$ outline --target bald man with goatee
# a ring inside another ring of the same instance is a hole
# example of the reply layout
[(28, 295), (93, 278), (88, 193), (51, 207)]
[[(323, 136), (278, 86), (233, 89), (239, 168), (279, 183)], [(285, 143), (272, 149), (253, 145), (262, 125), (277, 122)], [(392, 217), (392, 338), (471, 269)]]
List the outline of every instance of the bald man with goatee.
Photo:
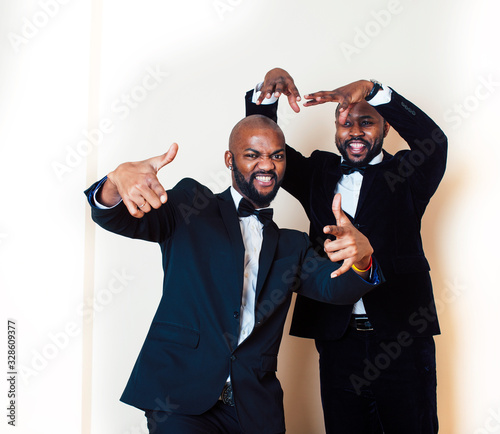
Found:
[(167, 192), (157, 179), (157, 172), (174, 160), (178, 147), (175, 143), (165, 154), (139, 162), (122, 164), (86, 191), (94, 221), (105, 229), (124, 236), (159, 243), (164, 271), (163, 295), (121, 400), (145, 411), (150, 434), (285, 433), (282, 391), (276, 375), (277, 357), (285, 320), (293, 292), (329, 303), (350, 304), (373, 289), (383, 278), (372, 256), (372, 249), (366, 237), (354, 228), (341, 210), (340, 195), (333, 201), (332, 208), (337, 218), (337, 226), (325, 226), (325, 231), (337, 238), (323, 246), (330, 258), (320, 258), (312, 248), (306, 234), (293, 230), (279, 229), (272, 220), (272, 210), (268, 207), (279, 189), (286, 167), (284, 134), (276, 123), (262, 116), (252, 116), (239, 122), (231, 133), (229, 147), (224, 156), (225, 164), (232, 174), (232, 186), (218, 195), (193, 179), (184, 179)]

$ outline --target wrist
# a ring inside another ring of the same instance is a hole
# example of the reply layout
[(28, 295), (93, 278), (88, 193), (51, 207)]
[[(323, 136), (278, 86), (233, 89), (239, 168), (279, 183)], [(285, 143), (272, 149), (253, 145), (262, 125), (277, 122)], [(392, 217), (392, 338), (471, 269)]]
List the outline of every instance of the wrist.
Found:
[(370, 84), (369, 89), (370, 89), (368, 94), (365, 96), (365, 100), (368, 101), (372, 100), (376, 95), (381, 88), (382, 90), (382, 84), (375, 80), (370, 80), (369, 82)]
[(370, 256), (352, 265), (352, 268), (356, 271), (362, 273), (369, 271), (371, 269), (373, 262), (372, 256), (370, 254)]
[(370, 93), (373, 87), (373, 83), (369, 80), (366, 80), (362, 79), (355, 83), (362, 89), (362, 100), (366, 99)]
[(109, 207), (115, 206), (117, 204), (122, 200), (115, 183), (110, 178), (113, 172), (108, 175), (106, 180), (99, 190), (97, 191), (96, 195), (96, 199), (103, 205)]

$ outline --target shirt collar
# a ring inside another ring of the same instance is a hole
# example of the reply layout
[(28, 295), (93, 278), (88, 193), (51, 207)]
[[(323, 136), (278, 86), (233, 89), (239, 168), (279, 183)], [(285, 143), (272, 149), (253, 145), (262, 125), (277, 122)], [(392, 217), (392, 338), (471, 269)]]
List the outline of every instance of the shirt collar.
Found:
[(231, 195), (235, 205), (235, 208), (238, 209), (239, 205), (240, 202), (243, 197), (232, 185), (230, 188)]

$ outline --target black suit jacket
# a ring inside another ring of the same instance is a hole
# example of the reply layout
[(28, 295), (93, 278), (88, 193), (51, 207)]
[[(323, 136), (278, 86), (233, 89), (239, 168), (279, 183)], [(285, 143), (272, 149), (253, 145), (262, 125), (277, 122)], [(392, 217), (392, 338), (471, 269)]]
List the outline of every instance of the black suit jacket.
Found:
[[(393, 90), (391, 102), (374, 107), (409, 145), (410, 149), (391, 155), (384, 151), (383, 161), (379, 164), (368, 167), (364, 175), (356, 213), (352, 220), (356, 227), (369, 238), (387, 281), (375, 291), (362, 297), (368, 315), (380, 338), (395, 338), (402, 332), (417, 336), (428, 336), (440, 333), (429, 272), (429, 264), (424, 254), (420, 232), (422, 216), (431, 197), (436, 190), (444, 174), (446, 164), (447, 140), (442, 130), (420, 109)], [(340, 156), (330, 152), (314, 151), (308, 159), (287, 145), (287, 167), (283, 187), (301, 202), (310, 220), (310, 237), (313, 245), (322, 245), (325, 238), (322, 230), (324, 226), (335, 221), (331, 208), (335, 188), (342, 175), (340, 169)], [(321, 339), (337, 339), (345, 333), (353, 306), (333, 306), (307, 299), (299, 296), (295, 307), (291, 333), (298, 336)], [(246, 96), (247, 115), (263, 114), (277, 121), (277, 104), (257, 106), (251, 102), (253, 91), (249, 91)]]
[[(244, 433), (276, 433), (285, 431), (281, 388), (276, 376), (277, 356), (285, 320), (293, 291), (321, 300), (350, 305), (373, 287), (351, 271), (335, 279), (328, 277), (339, 266), (318, 256), (312, 248), (307, 235), (297, 231), (280, 229), (273, 223), (264, 227), (256, 291), (255, 328), (245, 341), (237, 345), (240, 321), (244, 265), (244, 248), (238, 216), (229, 189), (221, 194), (215, 194), (192, 179), (184, 179), (168, 192), (168, 202), (157, 210), (153, 210), (140, 219), (131, 217), (123, 203), (109, 210), (92, 209), (92, 217), (102, 228), (126, 236), (160, 243), (164, 272), (163, 295), (142, 349), (121, 399), (128, 404), (144, 409), (165, 410), (188, 414), (201, 414), (214, 406), (230, 373), (233, 387), (236, 409)], [(91, 204), (96, 183), (85, 192)]]

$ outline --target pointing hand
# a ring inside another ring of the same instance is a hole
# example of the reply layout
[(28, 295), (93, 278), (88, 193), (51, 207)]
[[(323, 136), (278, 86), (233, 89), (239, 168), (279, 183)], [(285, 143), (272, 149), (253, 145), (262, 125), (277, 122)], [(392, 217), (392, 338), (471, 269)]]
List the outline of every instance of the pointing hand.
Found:
[(167, 152), (159, 156), (150, 158), (139, 162), (129, 162), (119, 165), (113, 172), (109, 173), (107, 182), (103, 186), (99, 199), (101, 203), (108, 206), (115, 205), (121, 198), (132, 216), (139, 218), (143, 217), (145, 213), (149, 212), (153, 208), (157, 209), (163, 204), (167, 202), (167, 195), (163, 187), (157, 177), (157, 173), (165, 166), (173, 161), (178, 151), (178, 147), (177, 143), (173, 143), (170, 147)]
[[(324, 226), (324, 233), (335, 236), (336, 240), (325, 240), (324, 245), (324, 249), (331, 261), (334, 262), (343, 261), (343, 265), (332, 274), (332, 278), (337, 277), (349, 270), (354, 265), (358, 268), (364, 270), (369, 266), (373, 249), (368, 239), (354, 227), (346, 215), (341, 208), (341, 194), (336, 194), (332, 203), (332, 210), (336, 220), (337, 225)], [(364, 276), (364, 273), (358, 273)]]

